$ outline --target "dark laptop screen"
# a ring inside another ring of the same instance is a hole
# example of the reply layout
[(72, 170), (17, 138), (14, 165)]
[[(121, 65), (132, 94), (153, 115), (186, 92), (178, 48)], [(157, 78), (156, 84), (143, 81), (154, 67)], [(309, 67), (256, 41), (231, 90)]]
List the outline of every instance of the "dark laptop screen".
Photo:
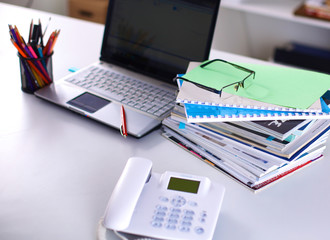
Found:
[(179, 73), (184, 73), (188, 65), (189, 61), (202, 61), (208, 58), (218, 11), (220, 0), (110, 0), (101, 54), (101, 60), (116, 64), (150, 76), (170, 82)]

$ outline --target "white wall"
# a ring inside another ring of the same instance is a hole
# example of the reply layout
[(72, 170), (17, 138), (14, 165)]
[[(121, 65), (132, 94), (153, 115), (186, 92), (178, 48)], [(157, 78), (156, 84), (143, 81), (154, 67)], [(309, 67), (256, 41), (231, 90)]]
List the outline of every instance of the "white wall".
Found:
[(245, 18), (240, 12), (225, 8), (220, 7), (220, 9), (216, 25), (212, 46), (212, 48), (229, 52), (242, 55), (249, 56), (251, 55), (249, 43), (248, 33), (246, 27)]
[(222, 7), (220, 10), (212, 46), (216, 49), (256, 58), (267, 60), (273, 55), (274, 47), (278, 47), (290, 42), (294, 41), (299, 43), (327, 49), (330, 49), (330, 32), (329, 28), (319, 27), (299, 22), (289, 21), (283, 19), (271, 17), (229, 9)]

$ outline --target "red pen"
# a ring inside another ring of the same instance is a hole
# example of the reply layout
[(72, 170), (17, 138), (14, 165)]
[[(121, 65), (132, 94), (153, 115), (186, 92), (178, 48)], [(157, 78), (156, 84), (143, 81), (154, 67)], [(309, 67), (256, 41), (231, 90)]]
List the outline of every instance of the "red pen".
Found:
[(121, 123), (120, 130), (121, 134), (123, 137), (127, 137), (127, 130), (126, 119), (124, 107), (122, 104), (121, 109)]

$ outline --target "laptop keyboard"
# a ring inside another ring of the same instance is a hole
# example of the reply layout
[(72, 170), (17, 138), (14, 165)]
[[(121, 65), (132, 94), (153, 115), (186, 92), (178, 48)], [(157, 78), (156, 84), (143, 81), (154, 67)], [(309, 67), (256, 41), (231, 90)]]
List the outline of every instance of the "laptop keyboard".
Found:
[(163, 89), (156, 86), (113, 71), (93, 66), (86, 70), (65, 80), (76, 85), (114, 100), (142, 111), (153, 115), (159, 117), (166, 113), (174, 107), (176, 97), (174, 92)]

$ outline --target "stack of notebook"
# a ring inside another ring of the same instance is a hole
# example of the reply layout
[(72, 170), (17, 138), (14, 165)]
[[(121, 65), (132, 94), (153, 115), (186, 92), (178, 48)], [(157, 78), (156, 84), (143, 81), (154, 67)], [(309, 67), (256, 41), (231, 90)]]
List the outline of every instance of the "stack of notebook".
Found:
[[(163, 136), (254, 191), (258, 191), (284, 177), (322, 158), (330, 128), (329, 100), (330, 76), (313, 72), (286, 68), (251, 65), (242, 67), (253, 71), (255, 75), (249, 87), (240, 85), (237, 92), (222, 87), (221, 82), (217, 87), (212, 81), (217, 78), (218, 68), (208, 69), (211, 74), (195, 65), (189, 69), (186, 74), (178, 78), (179, 90), (177, 98), (177, 103), (170, 116), (163, 121)], [(279, 88), (273, 87), (266, 79), (275, 80), (278, 76), (286, 79), (294, 76), (300, 77), (301, 85), (308, 78), (319, 86), (314, 87), (308, 83), (304, 86), (297, 86), (298, 90), (293, 89), (294, 83), (289, 83)], [(314, 92), (306, 96), (306, 88)], [(302, 94), (297, 97), (297, 90)], [(282, 97), (272, 96), (276, 93)], [(284, 105), (282, 99), (288, 100)], [(291, 97), (286, 96), (291, 91)], [(234, 64), (236, 70), (238, 65)]]

